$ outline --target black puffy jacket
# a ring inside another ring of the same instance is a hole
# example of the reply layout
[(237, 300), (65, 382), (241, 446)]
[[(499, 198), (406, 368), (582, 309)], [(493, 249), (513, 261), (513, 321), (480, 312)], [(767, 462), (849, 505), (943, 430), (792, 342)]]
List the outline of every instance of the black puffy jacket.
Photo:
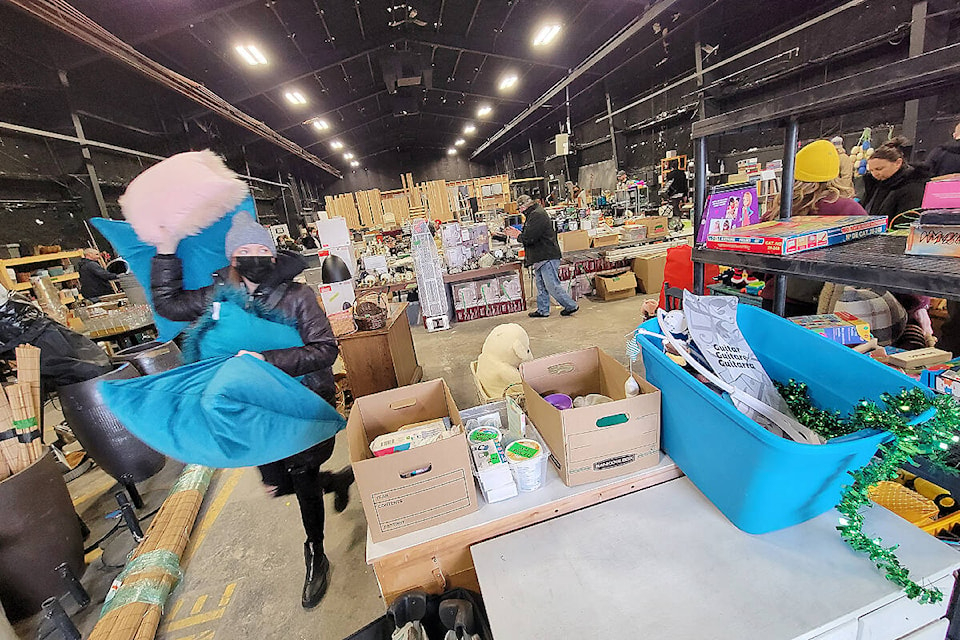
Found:
[[(317, 302), (316, 296), (309, 287), (292, 281), (307, 265), (297, 254), (280, 251), (274, 273), (248, 297), (249, 302), (257, 301), (267, 309), (276, 310), (294, 320), (304, 346), (264, 351), (263, 355), (266, 361), (294, 377), (304, 376), (304, 384), (335, 406), (335, 384), (331, 368), (339, 354), (336, 340), (326, 315)], [(217, 286), (244, 287), (234, 269), (228, 266), (214, 275), (214, 284), (197, 290), (183, 290), (182, 263), (175, 255), (158, 255), (153, 259), (151, 276), (153, 301), (158, 314), (171, 320), (192, 322), (204, 314)]]
[(525, 221), (518, 239), (524, 246), (525, 252), (525, 262), (528, 267), (542, 261), (560, 259), (561, 254), (556, 231), (553, 222), (543, 207), (536, 203), (525, 211)]
[(940, 176), (956, 173), (960, 173), (960, 140), (957, 140), (937, 147), (929, 153), (926, 159), (926, 164), (930, 166), (933, 177)]
[(931, 176), (929, 169), (923, 165), (912, 166), (905, 163), (894, 175), (887, 179), (882, 181), (875, 179), (869, 172), (864, 175), (865, 193), (862, 204), (869, 215), (886, 216), (889, 224), (898, 214), (921, 207), (925, 186)]

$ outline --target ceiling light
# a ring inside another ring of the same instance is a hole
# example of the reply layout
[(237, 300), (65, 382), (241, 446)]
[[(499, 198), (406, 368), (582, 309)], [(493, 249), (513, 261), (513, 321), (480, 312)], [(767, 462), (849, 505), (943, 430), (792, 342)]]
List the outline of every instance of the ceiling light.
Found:
[(447, 153), (449, 155), (455, 155), (457, 154), (457, 150), (456, 149), (451, 147), (452, 148), (448, 148)]
[(307, 103), (306, 98), (298, 91), (289, 91), (285, 93), (285, 97), (291, 104), (298, 105), (303, 105)]
[(457, 139), (454, 144), (456, 145), (454, 146), (460, 146), (464, 145), (466, 141), (465, 140), (461, 138), (462, 139)]
[(329, 128), (328, 122), (320, 119), (316, 119), (312, 121), (313, 126), (318, 130), (325, 130)]
[(343, 148), (343, 143), (335, 140), (331, 142), (331, 148), (334, 150), (339, 150)]
[(355, 160), (350, 162), (351, 167), (359, 167), (360, 163), (360, 162)]
[(234, 48), (241, 56), (248, 65), (253, 66), (266, 65), (267, 61), (265, 57), (255, 45), (239, 45)]
[(353, 153), (347, 152), (349, 153), (345, 153), (343, 157), (344, 157), (345, 160), (351, 160), (355, 157)]
[(482, 118), (487, 116), (492, 112), (492, 108), (488, 105), (484, 105), (477, 111), (477, 116)]
[(518, 77), (512, 74), (502, 78), (499, 84), (499, 89), (502, 91), (507, 90), (515, 86), (518, 81)]
[(549, 44), (554, 39), (561, 29), (561, 25), (557, 24), (547, 25), (540, 28), (533, 41), (533, 46), (543, 46)]
[(476, 128), (473, 124), (469, 124), (465, 126), (464, 130), (464, 134), (470, 135), (476, 132)]

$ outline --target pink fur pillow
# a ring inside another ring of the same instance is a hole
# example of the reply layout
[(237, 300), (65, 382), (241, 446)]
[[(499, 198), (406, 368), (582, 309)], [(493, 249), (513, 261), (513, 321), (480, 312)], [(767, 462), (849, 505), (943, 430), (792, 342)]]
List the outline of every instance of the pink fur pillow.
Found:
[(177, 154), (153, 165), (134, 179), (119, 200), (123, 215), (143, 242), (157, 246), (177, 243), (185, 237), (195, 234), (214, 223), (239, 204), (248, 192), (247, 185), (230, 170), (219, 156), (208, 150)]

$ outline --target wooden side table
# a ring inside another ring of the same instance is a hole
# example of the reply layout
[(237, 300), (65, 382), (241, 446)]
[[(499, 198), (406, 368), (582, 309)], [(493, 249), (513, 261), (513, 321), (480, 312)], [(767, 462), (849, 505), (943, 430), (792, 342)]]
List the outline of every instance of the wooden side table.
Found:
[(337, 338), (352, 393), (355, 398), (419, 382), (422, 378), (422, 369), (418, 362), (410, 328), (406, 315), (407, 303), (390, 304), (386, 327), (370, 331), (360, 331)]

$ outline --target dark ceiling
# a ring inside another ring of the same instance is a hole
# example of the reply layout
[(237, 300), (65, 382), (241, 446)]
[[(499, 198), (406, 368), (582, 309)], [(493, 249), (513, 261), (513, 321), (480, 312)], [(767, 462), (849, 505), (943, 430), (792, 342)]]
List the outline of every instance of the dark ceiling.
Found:
[[(364, 163), (387, 151), (434, 149), (442, 155), (472, 122), (478, 130), (460, 150), (467, 155), (652, 4), (641, 0), (407, 0), (417, 11), (417, 18), (392, 27), (390, 21), (409, 15), (405, 9), (389, 11), (399, 0), (73, 0), (74, 7), (157, 62), (200, 83), (336, 167), (346, 169), (345, 150)], [(74, 107), (83, 112), (88, 137), (163, 153), (172, 135), (195, 147), (197, 138), (244, 150), (245, 160), (272, 166), (283, 151), (79, 43), (0, 2), (0, 118), (34, 127), (74, 133), (56, 69), (67, 70)], [(695, 39), (719, 43), (725, 52), (735, 51), (771, 31), (838, 2), (782, 0), (775, 11), (757, 12), (755, 5), (737, 0), (677, 0), (653, 28), (644, 29), (570, 87), (572, 122), (584, 121), (603, 109), (605, 86), (618, 102), (691, 69)], [(486, 152), (485, 161), (532, 136), (550, 136), (567, 116), (562, 93)], [(389, 93), (383, 77), (397, 51), (418, 54), (424, 70), (432, 71), (432, 82)], [(537, 48), (530, 44), (540, 25), (557, 22), (564, 28), (550, 46)], [(234, 48), (241, 44), (255, 44), (269, 62), (264, 66), (248, 66)], [(515, 89), (502, 92), (497, 86), (508, 73), (519, 77)], [(290, 105), (283, 94), (299, 90), (308, 104)], [(481, 104), (493, 107), (487, 119), (475, 117)], [(322, 118), (330, 128), (319, 132), (310, 121)], [(341, 140), (346, 149), (334, 152), (329, 143)]]

